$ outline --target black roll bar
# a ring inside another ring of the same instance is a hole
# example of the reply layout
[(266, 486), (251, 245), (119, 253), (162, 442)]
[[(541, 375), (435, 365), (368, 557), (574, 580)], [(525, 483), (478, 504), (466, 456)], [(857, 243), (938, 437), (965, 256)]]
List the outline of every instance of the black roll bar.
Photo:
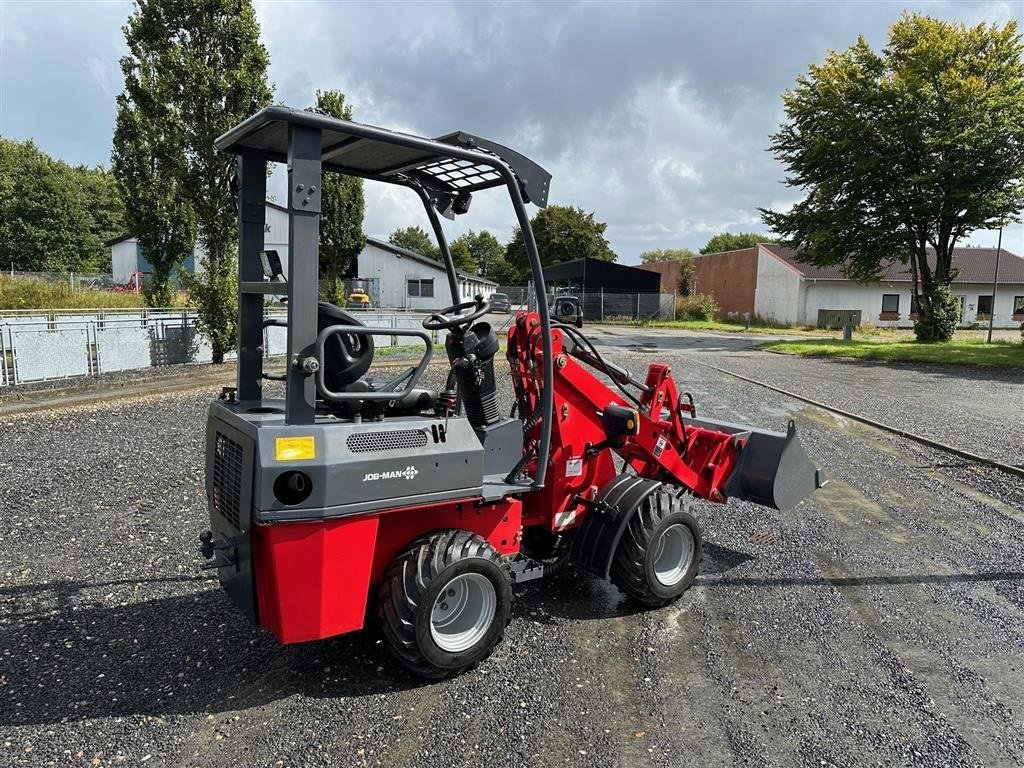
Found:
[[(240, 302), (239, 353), (255, 357), (249, 347), (262, 330), (262, 286), (245, 284), (259, 279), (253, 257), (262, 245), (262, 225), (257, 229), (256, 216), (246, 216), (247, 206), (261, 205), (266, 179), (257, 188), (259, 172), (268, 161), (289, 163), (290, 240), (300, 239), (289, 249), (289, 320), (298, 309), (295, 302), (299, 293), (316, 293), (316, 265), (297, 265), (296, 254), (317, 254), (320, 174), (325, 170), (412, 188), (423, 200), (442, 253), (454, 303), (458, 303), (458, 276), (425, 180), (396, 166), (374, 168), (367, 156), (354, 158), (370, 164), (359, 168), (352, 163), (332, 162), (330, 155), (359, 147), (361, 142), (382, 144), (422, 153), (423, 161), (450, 158), (494, 169), (508, 190), (530, 263), (542, 334), (541, 430), (533, 488), (543, 487), (550, 455), (550, 436), (553, 419), (553, 368), (550, 319), (544, 295), (543, 271), (525, 205), (527, 199), (546, 205), (546, 171), (519, 154), (508, 152), (508, 161), (500, 155), (501, 146), (478, 140), (470, 146), (489, 146), (489, 152), (275, 105), (260, 111), (215, 140), (215, 147), (242, 157), (243, 202), (240, 206), (242, 241), (239, 275), (241, 292), (248, 303)], [(291, 423), (313, 423), (315, 382), (302, 380), (294, 367), (299, 357), (316, 347), (315, 317), (311, 309), (301, 308), (298, 323), (289, 322), (289, 371), (286, 418)], [(461, 189), (432, 176), (428, 187), (435, 192), (457, 192)], [(325, 148), (322, 142), (327, 131), (345, 138)], [(485, 179), (474, 188), (482, 189), (499, 185), (498, 180)], [(540, 189), (524, 189), (532, 175)], [(258, 382), (254, 385), (246, 384), (252, 395), (259, 397)], [(529, 171), (520, 178), (510, 163)], [(245, 370), (256, 370), (261, 361), (251, 360)], [(247, 330), (249, 318), (258, 318), (254, 330)], [(417, 162), (414, 156), (406, 166), (413, 171)], [(287, 132), (279, 131), (280, 123), (287, 126)], [(290, 392), (294, 383), (300, 391)]]

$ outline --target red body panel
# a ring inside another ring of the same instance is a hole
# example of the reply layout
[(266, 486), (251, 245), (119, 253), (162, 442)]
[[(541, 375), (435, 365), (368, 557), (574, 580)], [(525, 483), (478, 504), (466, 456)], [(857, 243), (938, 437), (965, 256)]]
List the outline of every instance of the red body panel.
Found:
[(494, 504), (483, 504), (471, 499), (430, 506), (411, 507), (331, 520), (263, 525), (253, 528), (253, 552), (260, 625), (271, 631), (282, 644), (320, 639), (363, 628), (370, 588), (378, 584), (388, 564), (413, 540), (433, 530), (451, 528), (470, 530), (483, 536), (501, 553), (511, 555), (519, 550), (522, 505), (518, 499), (506, 499)]

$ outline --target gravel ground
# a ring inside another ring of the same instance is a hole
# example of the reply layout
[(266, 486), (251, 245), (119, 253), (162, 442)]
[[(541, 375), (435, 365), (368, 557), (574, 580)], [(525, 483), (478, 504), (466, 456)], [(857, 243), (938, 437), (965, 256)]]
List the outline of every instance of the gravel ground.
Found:
[(989, 369), (966, 366), (821, 359), (764, 353), (751, 348), (765, 339), (726, 335), (604, 326), (600, 330), (602, 343), (614, 347), (645, 345), (651, 350), (690, 351), (713, 365), (893, 426), (1013, 465), (1024, 465), (1024, 371), (1017, 369)]
[[(707, 538), (701, 576), (679, 603), (656, 611), (637, 612), (607, 583), (576, 573), (521, 589), (505, 642), (485, 665), (455, 680), (426, 685), (403, 674), (369, 631), (303, 646), (279, 647), (268, 634), (247, 625), (213, 581), (197, 571), (196, 535), (207, 526), (202, 487), (202, 431), (210, 391), (171, 394), (0, 420), (0, 505), (8, 522), (0, 532), (0, 765), (391, 766), (846, 765), (1017, 766), (1024, 764), (1024, 511), (1021, 482), (832, 416), (690, 363), (685, 352), (657, 355), (680, 373), (705, 414), (780, 429), (793, 417), (811, 456), (826, 470), (832, 482), (799, 509), (783, 514), (742, 503), (697, 508)], [(618, 352), (612, 359), (641, 372), (651, 354)], [(761, 370), (786, 379), (788, 359), (771, 356)], [(945, 405), (953, 414), (962, 406), (962, 391)]]

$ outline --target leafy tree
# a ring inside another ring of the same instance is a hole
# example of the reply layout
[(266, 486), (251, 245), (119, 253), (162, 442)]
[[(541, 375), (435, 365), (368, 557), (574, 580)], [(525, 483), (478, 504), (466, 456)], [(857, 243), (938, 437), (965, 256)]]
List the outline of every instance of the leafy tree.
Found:
[(0, 139), (0, 263), (25, 271), (102, 271), (109, 268), (109, 251), (104, 245), (105, 241), (122, 232), (123, 222), (123, 207), (110, 176), (103, 168), (73, 167), (44, 153), (32, 142), (16, 142)]
[[(604, 236), (607, 223), (595, 221), (593, 212), (587, 213), (578, 207), (552, 205), (539, 211), (530, 221), (543, 267), (587, 257), (612, 262), (617, 258)], [(510, 265), (523, 275), (530, 272), (522, 231), (516, 226), (512, 239), (506, 247), (506, 258)]]
[[(365, 202), (362, 179), (327, 172), (322, 179), (319, 262), (322, 298), (340, 304), (344, 302), (344, 288), (341, 280), (351, 263), (364, 248), (366, 241), (363, 225)], [(319, 112), (343, 119), (352, 119), (352, 108), (341, 91), (336, 90), (318, 91), (316, 95), (316, 108)]]
[(214, 361), (219, 363), (234, 341), (236, 317), (236, 250), (237, 222), (228, 182), (234, 170), (234, 159), (212, 146), (217, 136), (271, 101), (272, 91), (267, 82), (268, 53), (259, 40), (259, 28), (250, 0), (137, 0), (137, 5), (124, 30), (130, 53), (121, 60), (126, 89), (120, 97), (115, 143), (115, 165), (130, 212), (143, 226), (132, 227), (156, 246), (143, 241), (157, 281), (157, 266), (150, 253), (161, 262), (161, 271), (181, 262), (192, 249), (187, 229), (197, 234), (207, 254), (202, 272), (185, 280), (199, 312), (199, 327), (210, 337)]
[(487, 278), (496, 282), (502, 286), (513, 286), (522, 285), (527, 282), (526, 277), (508, 262), (503, 253), (501, 257), (493, 261), (488, 268)]
[(944, 320), (953, 300), (947, 288), (953, 278), (952, 255), (955, 244), (977, 228), (991, 228), (994, 220), (1018, 221), (1024, 199), (1024, 48), (1013, 21), (1002, 27), (980, 24), (976, 28), (906, 12), (889, 30), (888, 43), (881, 53), (874, 52), (862, 37), (843, 52), (833, 52), (798, 79), (796, 87), (783, 95), (787, 121), (772, 138), (771, 150), (788, 167), (787, 185), (802, 189), (807, 195), (788, 212), (762, 211), (764, 221), (815, 265), (842, 264), (849, 275), (862, 280), (875, 279), (884, 265), (894, 260), (909, 264), (919, 308), (916, 335), (923, 340), (949, 339), (954, 328)]
[(694, 257), (699, 255), (686, 247), (676, 249), (658, 249), (642, 252), (640, 258), (642, 263), (664, 262), (669, 261), (678, 263), (680, 270), (678, 284), (678, 290), (682, 296), (689, 296), (693, 291), (695, 279)]
[(173, 71), (165, 63), (172, 53), (172, 35), (177, 33), (164, 18), (159, 0), (141, 0), (124, 28), (129, 53), (119, 61), (125, 78), (125, 89), (118, 97), (112, 153), (112, 166), (126, 210), (125, 220), (129, 230), (136, 235), (153, 270), (146, 287), (146, 300), (152, 306), (168, 306), (174, 297), (170, 280), (172, 271), (193, 252), (196, 235), (195, 211), (185, 189), (186, 157), (183, 117), (175, 102), (179, 95)]
[(394, 230), (389, 237), (389, 243), (414, 251), (433, 259), (437, 260), (441, 259), (439, 248), (424, 229), (418, 226), (410, 226)]
[(759, 243), (767, 243), (776, 242), (773, 238), (762, 233), (736, 233), (722, 232), (711, 237), (700, 250), (700, 254), (717, 253), (735, 250), (740, 250), (753, 247)]
[(453, 241), (450, 245), (450, 251), (454, 265), (459, 270), (471, 274), (476, 274), (478, 270), (478, 266), (469, 246), (465, 241), (460, 238)]
[(455, 240), (452, 245), (453, 253), (457, 244), (465, 244), (474, 264), (474, 269), (465, 271), (477, 272), (482, 276), (492, 279), (489, 271), (500, 261), (504, 261), (504, 248), (494, 235), (486, 230), (475, 232), (471, 230)]
[(83, 195), (89, 219), (89, 228), (99, 246), (99, 251), (91, 261), (94, 269), (105, 272), (111, 272), (111, 252), (103, 243), (125, 233), (125, 207), (113, 174), (101, 166), (94, 168), (78, 166), (73, 169), (73, 175)]

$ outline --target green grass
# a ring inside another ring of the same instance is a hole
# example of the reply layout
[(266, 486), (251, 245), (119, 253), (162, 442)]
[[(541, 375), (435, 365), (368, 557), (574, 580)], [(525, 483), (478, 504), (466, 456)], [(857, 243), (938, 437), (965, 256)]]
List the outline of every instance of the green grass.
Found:
[(942, 343), (928, 343), (911, 340), (854, 340), (849, 342), (834, 338), (771, 342), (759, 346), (768, 351), (804, 356), (863, 359), (887, 362), (909, 361), (913, 362), (1024, 368), (1024, 344), (1016, 342), (998, 341), (988, 344), (980, 340), (958, 340)]

